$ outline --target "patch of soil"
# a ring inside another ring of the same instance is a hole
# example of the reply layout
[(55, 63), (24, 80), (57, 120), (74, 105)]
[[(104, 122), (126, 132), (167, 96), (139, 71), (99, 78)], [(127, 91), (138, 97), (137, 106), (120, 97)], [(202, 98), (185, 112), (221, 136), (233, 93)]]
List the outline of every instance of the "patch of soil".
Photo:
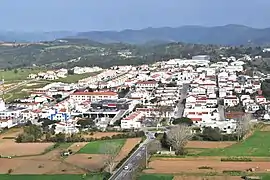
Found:
[(7, 156), (18, 156), (31, 155), (35, 155), (43, 153), (46, 149), (54, 145), (52, 144), (54, 143), (17, 143), (13, 141), (15, 140), (2, 140), (0, 143), (0, 155)]
[(242, 178), (239, 176), (186, 176), (182, 175), (184, 176), (175, 176), (173, 180), (239, 180)]
[[(219, 160), (196, 159), (192, 160), (191, 159), (187, 160), (183, 160), (186, 158), (180, 159), (175, 159), (177, 158), (171, 160), (165, 160), (165, 161), (160, 159), (151, 161), (149, 164), (150, 169), (145, 170), (146, 173), (161, 173), (159, 174), (166, 173), (170, 174), (177, 173), (196, 173), (217, 172), (221, 172), (225, 170), (230, 171), (230, 170), (245, 171), (250, 168), (254, 168), (258, 167), (259, 168), (255, 171), (258, 172), (266, 172), (266, 169), (270, 168), (269, 167), (269, 162), (222, 162)], [(209, 169), (198, 169), (198, 168), (203, 166), (207, 166), (212, 168), (211, 170)]]
[(260, 131), (270, 131), (270, 126), (268, 125), (267, 125), (263, 127)]
[(81, 174), (86, 173), (86, 171), (75, 166), (74, 165), (59, 161), (42, 160), (42, 161), (33, 160), (25, 159), (0, 159), (0, 174), (4, 174), (8, 172), (10, 168), (11, 170), (12, 168), (12, 173), (10, 174)]
[(65, 162), (61, 162), (61, 163), (51, 170), (52, 171), (45, 173), (48, 174), (82, 174), (87, 173), (87, 171), (83, 169), (78, 167), (75, 165)]
[(201, 141), (189, 141), (186, 147), (189, 148), (224, 148), (232, 145), (236, 143), (235, 141), (219, 142), (202, 141)]
[(127, 139), (124, 145), (121, 149), (117, 156), (115, 157), (115, 161), (118, 162), (119, 162), (127, 156), (128, 156), (129, 152), (138, 144), (140, 143), (141, 139), (142, 138), (130, 138), (132, 139)]
[(105, 156), (107, 155), (97, 154), (75, 154), (70, 156), (65, 159), (65, 162), (72, 164), (83, 169), (88, 170), (92, 172), (94, 172), (98, 171), (102, 168), (104, 167), (104, 162), (107, 157)]
[(13, 141), (11, 142), (15, 141), (11, 139), (2, 139), (5, 137), (12, 137), (16, 138), (19, 134), (23, 133), (23, 129), (21, 128), (13, 128), (4, 133), (0, 134), (0, 140), (3, 141)]
[(77, 152), (83, 147), (87, 144), (89, 143), (87, 142), (79, 142), (77, 143), (73, 143), (68, 149), (72, 150), (73, 153), (76, 153)]

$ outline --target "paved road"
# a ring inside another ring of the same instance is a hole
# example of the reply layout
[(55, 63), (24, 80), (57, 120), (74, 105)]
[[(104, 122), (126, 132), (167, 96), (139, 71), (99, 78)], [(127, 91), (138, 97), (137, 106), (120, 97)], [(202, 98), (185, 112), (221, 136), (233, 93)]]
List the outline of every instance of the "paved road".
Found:
[(219, 115), (220, 113), (220, 118), (221, 120), (225, 120), (225, 113), (224, 106), (220, 105), (218, 105)]
[(181, 96), (178, 104), (177, 105), (177, 109), (176, 107), (177, 111), (175, 113), (175, 118), (181, 118), (183, 115), (184, 110), (185, 106), (183, 103), (183, 100), (186, 99), (188, 92), (189, 84), (184, 84), (182, 89), (181, 92)]
[[(138, 165), (139, 167), (143, 160), (145, 160), (146, 154), (147, 148), (146, 150), (146, 145), (153, 140), (150, 139), (150, 136), (147, 136), (147, 138), (139, 147), (122, 165), (110, 178), (109, 180), (129, 180), (131, 179), (133, 174), (133, 170), (137, 170)], [(127, 166), (130, 168), (128, 170), (124, 170), (124, 167)]]

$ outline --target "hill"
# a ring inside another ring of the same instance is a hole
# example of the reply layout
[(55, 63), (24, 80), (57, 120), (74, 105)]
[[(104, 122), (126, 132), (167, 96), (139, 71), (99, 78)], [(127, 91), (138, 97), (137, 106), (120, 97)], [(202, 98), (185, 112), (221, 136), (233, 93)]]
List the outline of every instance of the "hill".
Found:
[(126, 30), (118, 32), (114, 31), (98, 31), (86, 32), (78, 33), (76, 37), (83, 38), (87, 38), (96, 41), (106, 43), (119, 42), (135, 44), (142, 44), (150, 42), (181, 42), (192, 43), (209, 44), (232, 45), (239, 45), (251, 43), (261, 45), (266, 44), (270, 44), (270, 28), (262, 29), (258, 29), (245, 26), (237, 25), (228, 25), (224, 26), (211, 27), (193, 26), (184, 26), (176, 28), (167, 27), (159, 28), (149, 28), (138, 30)]
[(141, 44), (150, 44), (154, 45), (175, 42), (195, 43), (204, 44), (233, 45), (244, 45), (248, 44), (261, 45), (266, 45), (270, 44), (270, 28), (260, 29), (239, 25), (228, 25), (224, 26), (209, 27), (197, 26), (185, 26), (174, 28), (170, 27), (154, 28), (147, 28), (139, 30), (131, 30), (131, 29), (120, 31), (100, 31), (78, 32), (61, 31), (49, 32), (8, 32), (0, 31), (0, 41), (9, 42), (31, 42), (48, 41), (52, 41), (56, 39), (66, 38), (83, 39), (87, 39), (102, 43), (116, 43)]

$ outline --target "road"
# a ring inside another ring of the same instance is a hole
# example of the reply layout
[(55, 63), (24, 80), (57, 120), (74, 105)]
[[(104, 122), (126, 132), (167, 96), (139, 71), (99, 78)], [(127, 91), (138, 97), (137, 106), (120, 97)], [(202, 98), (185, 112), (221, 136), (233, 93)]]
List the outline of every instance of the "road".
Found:
[(224, 106), (220, 105), (218, 105), (219, 115), (220, 113), (220, 118), (221, 120), (225, 120), (225, 113)]
[(183, 115), (184, 110), (185, 106), (185, 104), (183, 104), (183, 100), (186, 99), (188, 93), (189, 85), (190, 84), (184, 84), (182, 89), (181, 92), (181, 96), (178, 104), (177, 105), (176, 111), (174, 115), (176, 119), (177, 118), (181, 118)]
[[(133, 171), (134, 170), (138, 169), (136, 168), (141, 164), (144, 159), (145, 162), (146, 152), (147, 151), (146, 146), (147, 144), (152, 141), (150, 138), (150, 136), (147, 136), (147, 139), (142, 143), (140, 145), (138, 149), (122, 164), (120, 168), (116, 170), (116, 172), (108, 179), (111, 180), (128, 180), (132, 179)], [(127, 166), (130, 168), (128, 170), (124, 170), (124, 167)]]

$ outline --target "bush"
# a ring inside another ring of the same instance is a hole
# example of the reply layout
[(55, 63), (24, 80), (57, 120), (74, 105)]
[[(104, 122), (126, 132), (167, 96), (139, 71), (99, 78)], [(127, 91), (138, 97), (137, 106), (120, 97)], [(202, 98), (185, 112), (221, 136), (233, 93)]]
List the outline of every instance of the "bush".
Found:
[(8, 174), (11, 174), (13, 171), (13, 169), (9, 169), (8, 172)]
[(243, 174), (244, 172), (237, 170), (224, 170), (223, 173), (231, 176), (239, 176)]
[(221, 161), (225, 161), (240, 162), (250, 162), (253, 160), (251, 158), (241, 157), (229, 157), (227, 158), (221, 158)]
[(1, 139), (17, 139), (14, 137), (4, 137)]
[(202, 167), (198, 167), (198, 169), (214, 169), (212, 167), (206, 166), (200, 166)]

